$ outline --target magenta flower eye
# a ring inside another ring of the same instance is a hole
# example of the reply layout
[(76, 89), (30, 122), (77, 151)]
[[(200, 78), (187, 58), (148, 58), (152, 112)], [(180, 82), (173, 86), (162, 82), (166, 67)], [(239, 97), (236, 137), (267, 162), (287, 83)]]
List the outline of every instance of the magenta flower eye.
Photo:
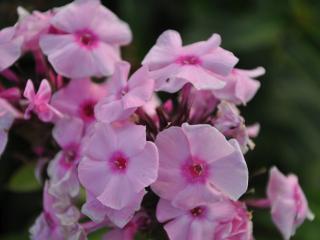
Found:
[(68, 149), (70, 150), (65, 150), (64, 152), (65, 162), (68, 164), (73, 163), (75, 160), (77, 156), (77, 153), (73, 150)]
[(201, 176), (203, 174), (204, 168), (203, 164), (191, 164), (193, 165), (189, 167), (189, 169), (192, 175), (197, 176)]
[(76, 36), (78, 40), (81, 45), (88, 48), (95, 47), (98, 43), (98, 38), (94, 33), (89, 30), (81, 30), (83, 31), (78, 31), (76, 34)]
[(89, 121), (92, 121), (94, 118), (94, 108), (96, 104), (96, 101), (92, 100), (85, 100), (80, 106), (80, 116), (82, 116), (82, 119)]
[(193, 217), (199, 217), (203, 216), (204, 212), (205, 212), (205, 208), (201, 207), (198, 207), (191, 209), (190, 212)]
[(189, 160), (183, 165), (182, 169), (184, 177), (188, 180), (187, 181), (195, 183), (205, 183), (209, 174), (208, 164), (204, 161), (197, 159), (191, 159), (193, 160)]
[(127, 164), (128, 162), (126, 158), (122, 156), (117, 156), (113, 161), (113, 163), (116, 169), (123, 170), (125, 170), (127, 168)]
[(201, 61), (197, 56), (189, 55), (185, 55), (187, 56), (182, 56), (177, 59), (176, 61), (178, 64), (185, 65), (198, 65), (202, 62)]

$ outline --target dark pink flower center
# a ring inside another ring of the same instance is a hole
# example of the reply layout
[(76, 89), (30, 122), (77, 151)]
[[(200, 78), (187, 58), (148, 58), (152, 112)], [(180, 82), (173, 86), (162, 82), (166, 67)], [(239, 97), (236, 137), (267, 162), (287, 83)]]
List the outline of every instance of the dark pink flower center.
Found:
[(190, 212), (193, 217), (202, 217), (204, 215), (205, 209), (206, 208), (201, 207), (197, 207), (192, 209), (191, 208)]
[(193, 55), (185, 55), (187, 56), (182, 56), (177, 59), (176, 62), (177, 63), (181, 65), (197, 65), (201, 64), (201, 60), (197, 56)]
[(76, 152), (73, 150), (68, 150), (64, 151), (65, 162), (68, 163), (73, 163), (77, 156)]
[(98, 42), (98, 37), (92, 31), (88, 30), (80, 30), (82, 31), (78, 31), (76, 34), (77, 41), (79, 42), (81, 46), (83, 46), (87, 48), (91, 48), (96, 46)]
[(182, 173), (183, 175), (189, 182), (194, 183), (205, 183), (207, 179), (209, 172), (208, 164), (204, 161), (194, 157), (192, 158), (187, 160), (183, 166), (182, 167)]
[(204, 170), (203, 164), (191, 164), (193, 165), (189, 166), (189, 170), (192, 176), (197, 177), (202, 175)]
[(92, 100), (85, 100), (80, 106), (80, 114), (81, 118), (87, 122), (89, 122), (95, 119), (94, 112), (94, 108), (97, 102), (98, 101)]
[(120, 152), (117, 152), (113, 154), (110, 161), (111, 167), (114, 171), (121, 172), (125, 172), (128, 166), (128, 159), (125, 155)]

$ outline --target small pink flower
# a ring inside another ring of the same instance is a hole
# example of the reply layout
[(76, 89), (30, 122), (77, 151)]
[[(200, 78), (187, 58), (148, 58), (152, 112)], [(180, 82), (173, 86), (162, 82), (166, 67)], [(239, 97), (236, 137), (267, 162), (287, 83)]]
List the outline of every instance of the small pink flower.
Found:
[(140, 229), (145, 230), (145, 228), (149, 226), (148, 225), (150, 222), (150, 218), (145, 212), (141, 211), (137, 213), (136, 213), (132, 220), (125, 226), (122, 228), (115, 228), (108, 232), (102, 239), (105, 240), (134, 240), (136, 234)]
[(152, 186), (153, 191), (161, 197), (167, 200), (172, 200), (174, 205), (187, 206), (217, 201), (225, 194), (233, 199), (237, 199), (246, 191), (248, 183), (248, 170), (245, 161), (237, 143), (235, 140), (227, 141), (225, 137), (215, 128), (209, 125), (190, 125), (186, 123), (179, 127), (171, 127), (158, 134), (157, 138), (155, 142), (158, 148), (160, 164), (159, 169), (159, 176), (157, 180)]
[(313, 220), (314, 216), (310, 210), (305, 196), (298, 182), (298, 178), (294, 175), (291, 174), (287, 176), (283, 175), (275, 166), (270, 171), (269, 181), (267, 188), (267, 195), (269, 200), (271, 204), (271, 212), (273, 221), (286, 240), (290, 239), (290, 237), (294, 235), (297, 228), (303, 223), (305, 219)]
[(75, 117), (81, 119), (87, 124), (93, 123), (95, 119), (94, 112), (94, 108), (98, 101), (104, 97), (107, 93), (107, 86), (105, 83), (99, 84), (94, 83), (89, 79), (73, 79), (67, 86), (61, 89), (54, 94), (52, 98), (52, 105), (62, 113), (71, 117)]
[(229, 201), (225, 201), (222, 203), (228, 205), (233, 210), (229, 211), (230, 213), (222, 220), (220, 220), (215, 229), (214, 238), (213, 236), (212, 240), (253, 240), (252, 231), (252, 227), (251, 214), (247, 210), (245, 204), (238, 202)]
[(222, 79), (227, 83), (222, 89), (218, 89), (213, 91), (216, 97), (222, 100), (226, 100), (232, 102), (236, 104), (244, 104), (244, 105), (252, 99), (256, 93), (260, 86), (260, 82), (256, 80), (252, 79), (253, 78), (258, 77), (264, 74), (265, 72), (264, 68), (258, 66), (258, 68), (251, 70), (233, 69), (231, 73), (226, 77)]
[(179, 91), (186, 83), (190, 82), (197, 90), (218, 89), (222, 88), (225, 84), (218, 76), (224, 76), (228, 75), (238, 60), (234, 55), (227, 51), (220, 48), (219, 47), (221, 40), (219, 34), (214, 34), (206, 41), (197, 42), (193, 44), (182, 46), (182, 40), (178, 32), (171, 30), (167, 30), (159, 37), (156, 43), (152, 48), (144, 59), (142, 64), (148, 66), (152, 74), (156, 81), (156, 90), (160, 91), (175, 92)]
[(143, 189), (136, 197), (135, 199), (131, 199), (131, 201), (129, 205), (119, 210), (116, 210), (105, 206), (92, 195), (88, 192), (86, 202), (82, 207), (82, 213), (83, 213), (95, 222), (98, 223), (105, 221), (111, 221), (115, 225), (120, 228), (122, 228), (129, 223), (129, 222), (133, 217), (136, 211), (140, 210), (142, 200), (146, 192)]
[(129, 72), (130, 66), (127, 62), (121, 62), (116, 65), (116, 69), (114, 74), (112, 77), (108, 86), (108, 92), (107, 96), (100, 101), (97, 105), (95, 109), (95, 115), (98, 120), (103, 122), (110, 123), (117, 120), (123, 120), (127, 119), (130, 115), (134, 113), (137, 108), (144, 106), (147, 102), (151, 100), (154, 88), (154, 80), (150, 78), (149, 73), (146, 67), (141, 68), (131, 76), (127, 81)]
[(71, 201), (67, 196), (63, 195), (51, 195), (50, 190), (51, 186), (49, 182), (46, 182), (44, 189), (43, 198), (43, 212), (37, 219), (35, 223), (30, 230), (31, 238), (33, 240), (41, 240), (45, 239), (50, 240), (63, 240), (67, 239), (84, 240), (85, 238), (84, 233), (78, 222), (80, 215), (79, 211), (72, 205)]
[(91, 136), (86, 142), (84, 153), (85, 157), (81, 161), (78, 169), (80, 181), (87, 191), (93, 194), (104, 206), (118, 210), (130, 205), (134, 199), (138, 197), (144, 189), (155, 181), (157, 177), (158, 165), (158, 154), (156, 146), (153, 143), (146, 141), (146, 127), (128, 124), (118, 127), (100, 123), (95, 125), (95, 129)]
[(24, 91), (24, 97), (28, 100), (28, 104), (29, 104), (25, 112), (25, 118), (28, 119), (30, 118), (30, 113), (33, 111), (39, 118), (40, 119), (45, 122), (48, 122), (52, 120), (55, 114), (60, 115), (60, 113), (53, 108), (49, 103), (51, 98), (51, 88), (49, 82), (45, 79), (43, 79), (37, 92), (36, 94), (32, 80), (28, 80), (27, 84)]
[(12, 65), (21, 55), (21, 51), (23, 40), (23, 38), (19, 37), (15, 37), (16, 28), (14, 27), (7, 27), (9, 28), (2, 29), (0, 32), (0, 57), (1, 55), (0, 62), (0, 72), (6, 69)]
[(156, 211), (156, 216), (159, 222), (165, 223), (164, 228), (168, 235), (171, 240), (182, 240), (180, 239), (189, 240), (200, 240), (215, 239), (219, 240), (225, 238), (213, 238), (215, 234), (216, 229), (220, 224), (222, 222), (229, 222), (234, 214), (234, 210), (233, 206), (229, 202), (229, 200), (223, 201), (207, 204), (198, 204), (191, 206), (187, 208), (181, 208), (173, 206), (169, 201), (162, 199), (159, 200)]
[(226, 137), (230, 137), (235, 138), (238, 142), (241, 148), (243, 153), (247, 152), (249, 149), (253, 149), (255, 145), (249, 137), (256, 137), (259, 131), (259, 125), (253, 125), (253, 128), (247, 128), (244, 123), (245, 123), (244, 118), (240, 114), (239, 109), (233, 104), (229, 102), (223, 101), (218, 105), (217, 118), (212, 122), (216, 128), (223, 133)]
[(57, 33), (44, 35), (40, 40), (40, 45), (42, 50), (48, 57), (49, 61), (57, 72), (64, 76), (72, 78), (83, 78), (93, 76), (107, 76), (112, 74), (114, 70), (114, 64), (120, 60), (119, 51), (120, 46), (128, 44), (131, 40), (131, 32), (127, 24), (123, 22), (109, 10), (101, 5), (100, 1), (84, 0), (77, 0), (61, 9), (52, 19), (50, 24), (59, 31)]
[(53, 136), (54, 138), (62, 149), (61, 151), (57, 153), (55, 157), (50, 163), (48, 167), (48, 174), (50, 178), (52, 186), (59, 191), (69, 194), (74, 197), (78, 194), (80, 189), (77, 170), (78, 164), (80, 160), (81, 155), (80, 151), (81, 145), (80, 145), (84, 132), (84, 126), (83, 122), (79, 119), (73, 118), (63, 118), (57, 122), (53, 131)]

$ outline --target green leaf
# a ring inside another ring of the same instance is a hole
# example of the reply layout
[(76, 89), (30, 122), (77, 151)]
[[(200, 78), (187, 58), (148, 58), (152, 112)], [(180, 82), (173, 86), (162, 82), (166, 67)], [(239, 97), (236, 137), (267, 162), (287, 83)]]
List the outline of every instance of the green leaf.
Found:
[(35, 167), (34, 165), (29, 164), (23, 166), (19, 169), (16, 172), (10, 180), (8, 186), (9, 190), (16, 192), (26, 192), (35, 191), (39, 189), (41, 187), (38, 181), (36, 180), (34, 171)]

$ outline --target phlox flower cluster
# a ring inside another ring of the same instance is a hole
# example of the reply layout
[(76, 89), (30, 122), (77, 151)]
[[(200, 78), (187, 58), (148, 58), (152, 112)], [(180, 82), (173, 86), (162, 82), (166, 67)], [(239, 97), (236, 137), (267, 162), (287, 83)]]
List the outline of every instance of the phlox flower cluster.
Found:
[[(134, 69), (121, 56), (121, 48), (131, 42), (132, 34), (129, 26), (97, 0), (76, 0), (68, 5), (42, 12), (35, 11), (30, 13), (20, 7), (18, 11), (19, 19), (15, 25), (0, 31), (0, 70), (6, 84), (0, 84), (0, 155), (5, 151), (9, 129), (22, 121), (51, 126), (49, 134), (50, 141), (43, 141), (40, 152), (32, 149), (39, 159), (36, 170), (39, 181), (43, 184), (43, 210), (30, 230), (30, 238), (36, 240), (83, 240), (99, 229), (105, 229), (104, 240), (130, 240), (139, 234), (149, 239), (153, 237), (174, 240), (252, 240), (254, 233), (254, 217), (251, 208), (270, 208), (272, 220), (284, 238), (289, 239), (306, 219), (314, 219), (296, 175), (285, 176), (275, 166), (271, 169), (265, 199), (258, 199), (246, 194), (250, 183), (248, 168), (244, 155), (255, 147), (253, 140), (259, 133), (259, 124), (247, 125), (238, 107), (244, 106), (254, 97), (261, 84), (256, 78), (266, 73), (263, 67), (258, 67), (252, 70), (237, 69), (238, 58), (231, 52), (221, 47), (221, 37), (214, 33), (206, 40), (186, 45), (177, 31), (169, 30), (162, 33), (141, 62), (141, 67)], [(35, 63), (34, 78), (30, 79), (18, 72), (16, 66), (26, 54), (32, 54)], [(43, 164), (44, 157), (52, 158)]]

